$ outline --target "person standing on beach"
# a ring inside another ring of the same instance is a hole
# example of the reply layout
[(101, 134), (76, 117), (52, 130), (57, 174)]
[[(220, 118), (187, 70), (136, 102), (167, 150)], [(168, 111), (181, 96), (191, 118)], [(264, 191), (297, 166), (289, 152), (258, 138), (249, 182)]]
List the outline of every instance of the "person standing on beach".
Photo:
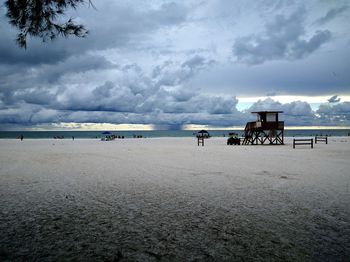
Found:
[(74, 136), (72, 136), (72, 140), (74, 141)]
[(24, 138), (22, 134), (21, 133), (20, 140), (23, 141), (23, 137)]

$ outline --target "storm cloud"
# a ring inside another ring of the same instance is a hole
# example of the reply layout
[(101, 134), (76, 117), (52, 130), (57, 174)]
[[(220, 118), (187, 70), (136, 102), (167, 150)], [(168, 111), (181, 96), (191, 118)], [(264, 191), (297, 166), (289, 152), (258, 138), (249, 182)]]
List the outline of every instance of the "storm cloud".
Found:
[(341, 99), (337, 97), (339, 96), (335, 95), (330, 98), (328, 100), (329, 103), (336, 103), (340, 102)]
[(330, 40), (331, 36), (331, 32), (328, 30), (318, 30), (312, 33), (311, 37), (305, 38), (306, 33), (304, 28), (305, 12), (304, 8), (297, 10), (289, 16), (280, 15), (276, 15), (272, 21), (267, 23), (264, 32), (241, 37), (236, 40), (233, 46), (233, 52), (239, 62), (242, 62), (250, 64), (260, 64), (266, 61), (274, 60), (287, 59), (287, 60), (300, 59), (312, 53), (321, 47), (320, 46)]
[(317, 19), (316, 23), (322, 24), (321, 25), (326, 23), (334, 19), (342, 13), (346, 11), (349, 7), (345, 5), (340, 7), (330, 9), (326, 14), (326, 15), (318, 19)]

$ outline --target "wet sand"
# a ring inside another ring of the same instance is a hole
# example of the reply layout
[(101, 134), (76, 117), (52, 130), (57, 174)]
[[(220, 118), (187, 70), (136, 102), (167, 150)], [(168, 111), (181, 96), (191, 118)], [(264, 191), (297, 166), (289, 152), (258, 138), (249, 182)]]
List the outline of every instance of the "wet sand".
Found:
[(328, 145), (318, 143), (313, 150), (304, 145), (292, 150), (291, 140), (287, 138), (285, 146), (227, 146), (225, 138), (210, 138), (203, 147), (198, 147), (194, 138), (125, 139), (105, 142), (96, 140), (0, 140), (0, 261), (23, 260), (132, 261), (348, 261), (350, 255), (350, 137), (332, 137)]

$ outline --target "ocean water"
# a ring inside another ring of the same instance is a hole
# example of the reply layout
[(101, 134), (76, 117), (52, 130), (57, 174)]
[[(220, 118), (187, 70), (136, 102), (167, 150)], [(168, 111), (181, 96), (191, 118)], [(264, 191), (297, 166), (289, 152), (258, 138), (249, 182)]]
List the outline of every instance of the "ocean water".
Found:
[[(95, 138), (99, 139), (106, 136), (102, 131), (0, 131), (0, 139), (13, 139), (17, 138), (23, 134), (24, 138), (37, 139), (51, 139), (58, 136), (62, 136), (66, 139), (72, 139), (72, 135), (76, 139), (88, 139)], [(197, 131), (191, 130), (154, 130), (150, 131), (108, 131), (112, 134), (119, 136), (123, 136), (126, 138), (132, 138), (135, 136), (141, 136), (144, 138), (167, 137), (193, 137)], [(316, 129), (312, 130), (285, 130), (285, 137), (302, 136), (313, 136), (317, 135), (340, 136), (346, 136), (350, 135), (350, 129)], [(231, 132), (237, 133), (240, 137), (244, 133), (243, 130), (208, 130), (211, 136), (216, 137), (220, 137), (227, 136)]]

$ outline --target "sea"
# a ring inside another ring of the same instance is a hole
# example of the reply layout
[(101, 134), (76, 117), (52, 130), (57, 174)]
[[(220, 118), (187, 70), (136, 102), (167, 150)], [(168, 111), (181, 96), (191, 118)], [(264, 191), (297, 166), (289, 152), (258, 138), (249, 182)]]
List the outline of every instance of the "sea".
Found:
[[(105, 131), (0, 131), (0, 139), (15, 139), (23, 135), (24, 138), (33, 139), (48, 139), (57, 138), (72, 139), (73, 136), (76, 139), (99, 139), (109, 135), (113, 135), (128, 138), (140, 137), (145, 138), (176, 137), (194, 137), (198, 131), (194, 130), (168, 130), (136, 131), (117, 131), (107, 130)], [(325, 136), (325, 135), (332, 136), (350, 136), (350, 129), (316, 129), (300, 130), (294, 129), (292, 130), (285, 130), (284, 137), (300, 137), (320, 135)], [(243, 136), (244, 130), (232, 130), (208, 130), (208, 131), (212, 137), (221, 137), (228, 136), (229, 133), (235, 133), (239, 136)]]

